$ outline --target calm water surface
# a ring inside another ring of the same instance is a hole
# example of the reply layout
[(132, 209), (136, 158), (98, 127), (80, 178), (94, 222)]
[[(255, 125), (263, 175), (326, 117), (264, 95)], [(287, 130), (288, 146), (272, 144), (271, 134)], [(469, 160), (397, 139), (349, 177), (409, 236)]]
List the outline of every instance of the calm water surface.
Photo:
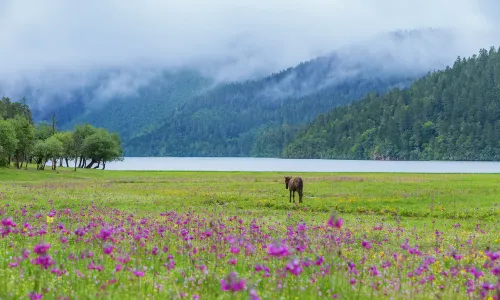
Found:
[(106, 163), (106, 169), (111, 170), (170, 170), (179, 171), (277, 171), (300, 172), (392, 172), (415, 173), (500, 173), (500, 162), (455, 162), (433, 161), (374, 161), (340, 160), (302, 159), (253, 158), (231, 158), (169, 157), (127, 157), (121, 162)]

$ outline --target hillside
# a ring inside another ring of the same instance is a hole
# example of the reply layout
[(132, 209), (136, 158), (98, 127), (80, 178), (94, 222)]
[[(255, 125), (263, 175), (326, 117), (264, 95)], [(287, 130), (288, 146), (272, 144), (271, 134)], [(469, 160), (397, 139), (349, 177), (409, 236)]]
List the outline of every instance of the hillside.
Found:
[(68, 129), (79, 123), (87, 123), (119, 133), (123, 140), (127, 141), (135, 137), (153, 130), (163, 123), (165, 117), (172, 114), (178, 104), (202, 92), (210, 86), (211, 81), (194, 71), (184, 70), (172, 72), (158, 72), (143, 85), (132, 92), (125, 94), (116, 93), (108, 99), (100, 99), (99, 93), (105, 83), (112, 81), (112, 74), (107, 74), (108, 78), (102, 79), (102, 83), (97, 82), (72, 92), (73, 100), (52, 110), (48, 109), (35, 111), (35, 117), (39, 120), (50, 120), (54, 113), (58, 121), (58, 126), (62, 129)]
[(294, 136), (300, 126), (313, 120), (318, 114), (334, 107), (347, 104), (360, 98), (373, 91), (383, 93), (394, 87), (406, 87), (416, 78), (423, 76), (431, 69), (445, 67), (447, 59), (445, 54), (434, 55), (437, 46), (446, 44), (452, 47), (453, 39), (449, 32), (431, 29), (392, 33), (340, 49), (327, 56), (315, 59), (260, 80), (241, 83), (226, 84), (180, 104), (174, 115), (169, 115), (164, 124), (156, 130), (123, 143), (127, 156), (258, 156), (277, 157), (281, 155), (283, 149)]
[(276, 157), (281, 155), (284, 147), (295, 135), (301, 126), (313, 120), (318, 114), (340, 105), (344, 105), (359, 99), (372, 91), (385, 92), (394, 87), (406, 87), (415, 79), (436, 68), (442, 68), (451, 62), (449, 53), (435, 50), (445, 45), (453, 52), (456, 40), (449, 31), (428, 29), (390, 33), (338, 49), (329, 55), (308, 61), (261, 79), (230, 83), (213, 82), (207, 74), (203, 75), (196, 71), (122, 70), (107, 70), (66, 78), (62, 75), (44, 77), (42, 86), (33, 86), (19, 92), (19, 97), (26, 95), (36, 121), (50, 120), (55, 113), (59, 129), (68, 129), (79, 123), (87, 123), (119, 133), (122, 138), (126, 156), (259, 156)]
[(271, 77), (261, 81), (226, 85), (181, 104), (175, 113), (159, 129), (125, 143), (125, 152), (130, 156), (279, 156), (287, 140), (291, 139), (297, 129), (297, 125), (309, 122), (319, 113), (333, 107), (346, 104), (374, 90), (383, 92), (397, 85), (408, 85), (413, 78), (381, 76), (377, 78), (367, 78), (363, 74), (354, 78), (350, 78), (308, 96), (275, 98), (261, 94), (275, 77)]
[(478, 54), (466, 59), (457, 59), (452, 67), (438, 72), (434, 72), (415, 82), (407, 89), (395, 89), (386, 94), (380, 95), (373, 93), (352, 105), (336, 108), (325, 114), (320, 115), (309, 125), (302, 129), (296, 138), (284, 150), (283, 156), (290, 158), (378, 159), (405, 160), (500, 160), (500, 53), (492, 47), (489, 51), (482, 49)]

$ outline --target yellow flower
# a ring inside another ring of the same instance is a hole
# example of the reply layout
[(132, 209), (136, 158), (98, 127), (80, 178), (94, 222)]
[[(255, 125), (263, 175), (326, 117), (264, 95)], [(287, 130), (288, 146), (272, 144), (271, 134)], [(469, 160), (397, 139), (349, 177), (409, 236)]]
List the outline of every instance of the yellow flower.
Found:
[(384, 252), (382, 250), (380, 253), (381, 258), (382, 257), (384, 256)]
[(27, 228), (23, 228), (23, 231), (26, 232), (28, 231)]
[(47, 216), (46, 219), (47, 223), (50, 223), (48, 224), (53, 223), (54, 219), (54, 217), (51, 217)]

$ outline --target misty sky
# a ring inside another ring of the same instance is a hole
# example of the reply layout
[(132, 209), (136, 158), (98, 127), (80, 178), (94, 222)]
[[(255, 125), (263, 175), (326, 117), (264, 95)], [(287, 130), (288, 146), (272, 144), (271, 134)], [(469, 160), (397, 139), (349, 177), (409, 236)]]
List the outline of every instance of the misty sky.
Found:
[[(0, 65), (3, 72), (35, 71), (42, 69), (58, 69), (93, 68), (139, 64), (161, 66), (179, 65), (207, 60), (236, 62), (245, 58), (247, 67), (254, 68), (283, 68), (331, 51), (337, 47), (382, 32), (394, 30), (427, 27), (485, 30), (491, 29), (496, 18), (492, 12), (500, 8), (494, 0), (473, 1), (469, 0), (299, 0), (190, 0), (176, 1), (130, 0), (126, 1), (108, 0), (69, 1), (65, 0), (1, 0), (0, 8)], [(476, 49), (490, 46), (477, 44)]]
[[(139, 86), (145, 82), (140, 69), (191, 66), (201, 66), (214, 71), (213, 75), (221, 80), (241, 80), (257, 74), (261, 76), (293, 66), (300, 62), (328, 53), (340, 47), (372, 37), (380, 33), (401, 29), (410, 29), (430, 27), (456, 30), (458, 45), (451, 50), (438, 44), (437, 49), (427, 49), (427, 55), (432, 55), (436, 51), (449, 52), (450, 57), (469, 56), (494, 44), (498, 35), (493, 31), (498, 22), (500, 7), (496, 0), (261, 0), (139, 0), (95, 0), (79, 1), (57, 0), (0, 0), (0, 83), (8, 90), (27, 82), (41, 86), (46, 92), (55, 82), (59, 93), (87, 84), (87, 77), (78, 75), (112, 67), (135, 69), (135, 75), (121, 74), (110, 83), (111, 90)], [(399, 49), (399, 56), (404, 55), (404, 50)]]

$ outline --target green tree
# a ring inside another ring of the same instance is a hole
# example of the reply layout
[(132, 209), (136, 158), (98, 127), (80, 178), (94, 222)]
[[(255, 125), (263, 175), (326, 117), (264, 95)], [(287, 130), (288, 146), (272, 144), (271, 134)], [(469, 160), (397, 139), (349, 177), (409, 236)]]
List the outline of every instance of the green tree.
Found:
[[(64, 150), (63, 143), (55, 136), (50, 137), (44, 141), (40, 140), (37, 141), (34, 146), (33, 153), (35, 157), (37, 164), (37, 170), (44, 170), (47, 162), (49, 160), (55, 161), (55, 159), (61, 156)], [(57, 164), (52, 163), (52, 170), (56, 170)]]
[(35, 130), (33, 126), (28, 119), (18, 114), (15, 118), (9, 120), (14, 128), (18, 142), (16, 148), (14, 152), (14, 156), (15, 164), (16, 168), (21, 168), (24, 162), (27, 169), (28, 165), (28, 157), (34, 145), (35, 139)]
[(92, 160), (85, 168), (91, 168), (94, 164), (98, 164), (97, 169), (102, 162), (104, 170), (106, 162), (121, 160), (123, 152), (121, 148), (121, 143), (118, 134), (111, 134), (103, 129), (99, 128), (92, 134), (84, 140), (82, 150), (83, 156)]
[(4, 167), (9, 165), (10, 163), (11, 156), (14, 155), (18, 142), (16, 137), (16, 133), (12, 123), (7, 120), (0, 119), (0, 167)]
[(59, 132), (55, 134), (55, 137), (61, 142), (63, 146), (63, 150), (61, 154), (59, 167), (63, 167), (63, 158), (66, 164), (66, 167), (69, 167), (69, 159), (72, 159), (76, 157), (76, 146), (73, 134), (73, 132), (67, 131), (63, 132)]
[(492, 47), (489, 52), (483, 49), (479, 53), (466, 60), (457, 59), (453, 67), (448, 67), (441, 71), (431, 73), (413, 83), (409, 88), (403, 89), (396, 88), (384, 94), (371, 94), (349, 106), (338, 107), (319, 117), (302, 129), (293, 142), (288, 145), (283, 153), (285, 157), (329, 158), (346, 159), (441, 160), (500, 160), (500, 118), (498, 101), (500, 93), (500, 53)]
[[(74, 129), (73, 137), (75, 148), (75, 153), (74, 151), (75, 159), (75, 171), (78, 163), (78, 167), (82, 168), (86, 167), (88, 157), (85, 157), (84, 149), (83, 147), (85, 139), (95, 133), (97, 129), (89, 124), (77, 124)], [(78, 162), (78, 158), (81, 160)]]

